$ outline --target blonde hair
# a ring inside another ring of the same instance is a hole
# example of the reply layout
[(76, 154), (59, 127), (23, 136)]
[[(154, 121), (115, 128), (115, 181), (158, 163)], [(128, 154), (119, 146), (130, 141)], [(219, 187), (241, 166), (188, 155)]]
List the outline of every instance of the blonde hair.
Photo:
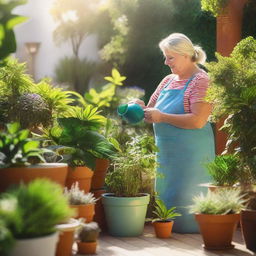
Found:
[(202, 49), (201, 47), (197, 45), (193, 45), (193, 44), (189, 38), (183, 34), (179, 33), (174, 33), (172, 34), (160, 41), (159, 46), (162, 51), (172, 51), (181, 55), (185, 55), (186, 54), (189, 56), (191, 56), (191, 60), (196, 63), (202, 64), (203, 65), (205, 63), (206, 59), (206, 54)]

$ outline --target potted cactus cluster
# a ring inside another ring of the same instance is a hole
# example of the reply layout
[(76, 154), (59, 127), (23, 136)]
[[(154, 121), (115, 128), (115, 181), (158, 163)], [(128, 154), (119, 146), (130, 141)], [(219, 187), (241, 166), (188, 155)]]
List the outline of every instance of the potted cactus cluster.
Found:
[(94, 254), (96, 253), (97, 245), (97, 239), (101, 230), (96, 222), (91, 222), (89, 223), (82, 223), (78, 232), (78, 239), (77, 241), (78, 253), (83, 254)]

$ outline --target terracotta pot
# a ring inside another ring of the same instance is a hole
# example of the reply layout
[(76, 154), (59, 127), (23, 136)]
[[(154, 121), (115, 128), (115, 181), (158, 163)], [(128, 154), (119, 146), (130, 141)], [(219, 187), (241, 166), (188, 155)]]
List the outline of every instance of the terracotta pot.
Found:
[(57, 245), (56, 252), (55, 256), (71, 256), (72, 254), (72, 248), (74, 241), (74, 234), (75, 230), (79, 227), (80, 223), (78, 220), (72, 219), (71, 219), (70, 223), (61, 224), (57, 225), (57, 230), (60, 231), (59, 238)]
[(45, 163), (47, 164), (29, 165), (31, 166), (21, 167), (13, 167), (0, 169), (1, 176), (0, 183), (0, 192), (4, 192), (9, 186), (15, 184), (19, 184), (22, 182), (26, 184), (38, 178), (46, 178), (59, 184), (63, 187), (64, 187), (66, 181), (68, 166), (67, 168), (67, 164), (61, 163)]
[(156, 221), (157, 222), (153, 222), (153, 224), (156, 236), (159, 238), (169, 238), (171, 235), (173, 225), (173, 221), (168, 221), (164, 222)]
[(71, 208), (75, 208), (77, 211), (76, 219), (77, 218), (84, 218), (86, 219), (85, 222), (88, 223), (93, 221), (93, 218), (95, 214), (95, 204), (87, 204), (85, 205), (70, 205)]
[(256, 252), (256, 238), (255, 234), (256, 226), (256, 211), (254, 210), (243, 210), (241, 214), (241, 223), (242, 233), (246, 246), (246, 248), (254, 252)]
[(99, 190), (91, 190), (91, 191), (94, 195), (96, 199), (98, 199), (95, 206), (95, 212), (94, 221), (97, 222), (102, 231), (106, 231), (107, 229), (106, 219), (104, 209), (102, 202), (102, 194), (106, 193), (106, 190), (101, 189)]
[(96, 252), (97, 244), (96, 240), (95, 242), (82, 242), (78, 241), (77, 243), (78, 249), (78, 253), (81, 254), (95, 254)]
[(83, 189), (85, 193), (88, 193), (90, 190), (91, 186), (91, 182), (93, 174), (93, 171), (87, 167), (83, 166), (78, 166), (80, 167), (68, 167), (68, 171), (66, 183), (66, 187), (71, 188), (72, 184), (78, 182), (79, 187), (82, 191)]
[(107, 171), (108, 168), (110, 163), (109, 160), (105, 159), (101, 159), (99, 158), (97, 159), (96, 160), (96, 166), (93, 172), (92, 182), (91, 185), (91, 189), (95, 190), (96, 189), (100, 189), (104, 187), (105, 183), (105, 179)]
[(195, 214), (195, 218), (199, 225), (200, 231), (202, 235), (204, 243), (204, 248), (210, 250), (222, 250), (235, 248), (233, 244), (231, 244), (233, 235), (238, 223), (240, 219), (240, 214), (215, 215), (201, 214)]
[(222, 14), (217, 17), (217, 51), (223, 55), (224, 56), (229, 56), (233, 49), (236, 45), (241, 39), (241, 33), (243, 13), (243, 8), (245, 4), (248, 0), (229, 0), (227, 6), (223, 10)]

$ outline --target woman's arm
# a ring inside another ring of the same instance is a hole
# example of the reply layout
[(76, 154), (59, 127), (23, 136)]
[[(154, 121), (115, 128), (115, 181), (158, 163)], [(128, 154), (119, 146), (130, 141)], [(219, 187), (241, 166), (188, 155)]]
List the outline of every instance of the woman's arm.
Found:
[(181, 114), (170, 114), (164, 113), (154, 108), (147, 108), (144, 110), (145, 114), (145, 121), (149, 123), (161, 123), (161, 122), (170, 124), (179, 128), (188, 129), (197, 129), (201, 128), (205, 125), (212, 110), (212, 105), (208, 103), (202, 102), (198, 102), (200, 103), (195, 103), (191, 105), (191, 113)]

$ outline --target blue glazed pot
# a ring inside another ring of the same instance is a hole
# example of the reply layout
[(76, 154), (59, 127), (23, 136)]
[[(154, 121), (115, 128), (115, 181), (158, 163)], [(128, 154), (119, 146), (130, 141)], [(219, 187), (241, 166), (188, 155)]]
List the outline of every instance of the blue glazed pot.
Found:
[(119, 116), (120, 116), (129, 123), (134, 124), (135, 124), (143, 120), (144, 116), (144, 112), (143, 108), (139, 105), (135, 103), (130, 103), (128, 104), (123, 104), (118, 107), (117, 112)]
[(141, 194), (141, 196), (135, 197), (117, 197), (113, 195), (115, 194), (110, 193), (106, 193), (102, 195), (102, 201), (104, 208), (108, 228), (109, 232), (112, 236), (127, 237), (141, 236), (143, 232), (147, 208), (150, 198), (149, 194)]

